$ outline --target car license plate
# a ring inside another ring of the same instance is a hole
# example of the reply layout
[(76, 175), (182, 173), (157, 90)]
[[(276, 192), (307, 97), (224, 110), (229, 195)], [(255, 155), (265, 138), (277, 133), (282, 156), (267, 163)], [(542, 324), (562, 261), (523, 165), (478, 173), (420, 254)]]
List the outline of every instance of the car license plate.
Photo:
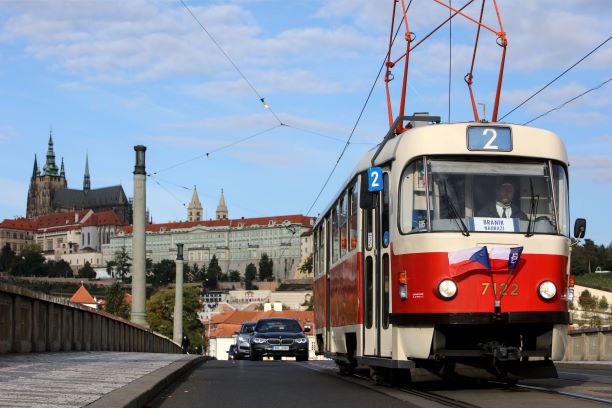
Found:
[(289, 346), (273, 346), (273, 350), (276, 351), (287, 351), (289, 350)]

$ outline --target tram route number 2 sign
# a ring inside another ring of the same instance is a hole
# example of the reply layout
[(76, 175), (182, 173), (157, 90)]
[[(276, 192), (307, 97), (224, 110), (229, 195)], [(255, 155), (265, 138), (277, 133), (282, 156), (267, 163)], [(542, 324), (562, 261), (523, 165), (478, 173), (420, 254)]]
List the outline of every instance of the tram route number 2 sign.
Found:
[(368, 169), (368, 191), (372, 192), (381, 191), (383, 188), (383, 180), (382, 169), (379, 167), (373, 167)]
[(469, 126), (467, 133), (467, 145), (469, 151), (501, 151), (506, 152), (513, 151), (511, 129), (508, 127), (492, 126), (488, 127), (478, 126)]

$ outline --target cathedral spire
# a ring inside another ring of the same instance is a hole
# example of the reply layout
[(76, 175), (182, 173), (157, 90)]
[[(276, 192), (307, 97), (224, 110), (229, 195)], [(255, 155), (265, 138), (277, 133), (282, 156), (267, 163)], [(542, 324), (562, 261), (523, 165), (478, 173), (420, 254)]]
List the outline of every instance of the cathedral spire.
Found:
[(61, 162), (60, 177), (65, 177), (65, 174), (64, 161), (62, 156)]
[(50, 133), (48, 144), (48, 149), (46, 157), (46, 162), (43, 168), (43, 175), (58, 176), (58, 170), (57, 166), (55, 162), (55, 156), (53, 148), (52, 130)]
[(203, 216), (203, 208), (198, 196), (196, 187), (195, 185), (191, 201), (188, 207), (188, 221), (192, 222), (195, 221), (201, 221)]
[(33, 168), (32, 179), (33, 179), (39, 175), (38, 165), (37, 162), (37, 157), (35, 153), (35, 155), (34, 165)]
[(223, 190), (222, 188), (219, 203), (216, 210), (216, 216), (217, 220), (228, 219), (228, 209), (225, 202)]
[(83, 190), (86, 194), (91, 189), (90, 176), (89, 171), (88, 158), (88, 154), (86, 154), (86, 158), (85, 171), (83, 185)]

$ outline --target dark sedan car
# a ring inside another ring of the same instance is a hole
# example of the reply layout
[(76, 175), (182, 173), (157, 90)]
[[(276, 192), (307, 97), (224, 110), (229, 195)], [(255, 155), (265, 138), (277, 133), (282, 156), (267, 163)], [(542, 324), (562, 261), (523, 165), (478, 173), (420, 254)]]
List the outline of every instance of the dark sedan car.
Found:
[(299, 323), (296, 319), (284, 318), (266, 318), (258, 320), (250, 340), (251, 351), (250, 358), (255, 361), (261, 360), (265, 356), (272, 356), (275, 360), (280, 359), (284, 356), (295, 357), (297, 361), (307, 361), (309, 353), (308, 340), (304, 332), (310, 332), (309, 328), (302, 330)]

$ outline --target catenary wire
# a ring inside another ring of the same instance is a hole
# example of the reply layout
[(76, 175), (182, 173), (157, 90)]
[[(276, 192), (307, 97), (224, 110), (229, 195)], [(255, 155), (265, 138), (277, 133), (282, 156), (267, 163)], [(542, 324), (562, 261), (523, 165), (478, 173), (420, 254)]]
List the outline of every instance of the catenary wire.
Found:
[(536, 120), (553, 112), (554, 111), (562, 109), (563, 107), (572, 102), (587, 94), (600, 88), (604, 86), (612, 80), (612, 78), (610, 78), (605, 81), (594, 87), (589, 89), (574, 97), (566, 101), (560, 105), (522, 124), (525, 125), (530, 124)]
[(451, 118), (451, 95), (452, 73), (452, 0), (449, 0), (449, 57), (449, 61), (448, 84), (448, 121), (450, 124)]
[[(324, 183), (313, 202), (306, 213), (307, 216), (310, 213), (326, 187), (339, 164), (340, 161), (351, 143), (351, 139), (360, 121), (370, 99), (374, 89), (379, 79), (388, 57), (391, 51), (391, 47), (390, 48), (384, 58), (377, 75), (372, 85), (364, 103), (347, 140), (344, 147)], [(405, 12), (399, 24), (391, 44), (392, 47), (402, 26), (402, 24), (405, 18)], [(411, 0), (406, 8), (406, 12), (410, 8), (412, 1)]]
[(560, 74), (537, 91), (514, 108), (500, 118), (499, 121), (503, 120), (505, 118), (518, 109), (541, 92), (568, 72), (587, 58), (608, 42), (612, 37), (611, 35), (609, 37), (581, 58), (575, 63)]
[(183, 0), (179, 0), (180, 2), (189, 13), (210, 39), (223, 55), (249, 86), (255, 94), (259, 100), (264, 106), (275, 118), (281, 126), (283, 123), (281, 120), (268, 104), (266, 104), (265, 99), (257, 90), (254, 86), (248, 79), (229, 55), (225, 51), (212, 35), (205, 27), (202, 23), (187, 5)]
[[(311, 134), (315, 135), (332, 140), (340, 142), (345, 143), (345, 140), (335, 137), (324, 134), (304, 128), (296, 126), (289, 124), (285, 124), (286, 127), (294, 129), (302, 132)], [(376, 143), (370, 142), (356, 142), (354, 141), (350, 144), (369, 145), (373, 145)]]

